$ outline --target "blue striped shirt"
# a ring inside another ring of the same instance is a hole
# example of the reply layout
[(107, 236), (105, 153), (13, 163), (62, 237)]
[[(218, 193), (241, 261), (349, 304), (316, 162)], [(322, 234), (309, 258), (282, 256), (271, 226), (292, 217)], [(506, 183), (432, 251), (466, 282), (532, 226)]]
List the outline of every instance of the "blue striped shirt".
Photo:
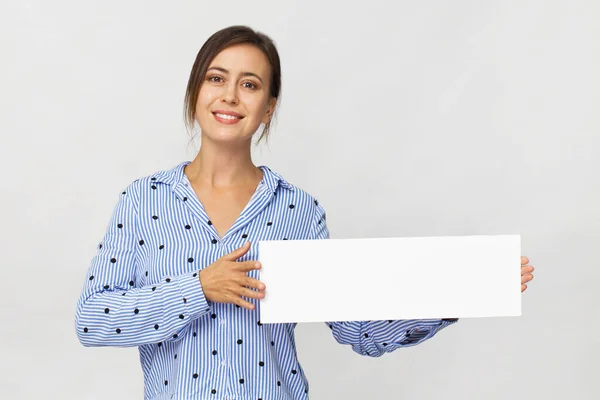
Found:
[[(213, 227), (184, 172), (189, 161), (131, 182), (120, 195), (107, 228), (85, 277), (83, 289), (77, 304), (75, 322), (78, 338), (84, 346), (138, 347), (144, 379), (144, 399), (308, 399), (309, 385), (297, 358), (294, 335), (295, 324), (260, 324), (260, 302), (250, 298), (257, 308), (252, 311), (232, 304), (214, 303), (205, 298), (198, 276), (199, 271), (250, 240), (251, 248), (239, 261), (258, 260), (258, 241), (263, 240), (329, 239), (325, 210), (313, 196), (288, 182), (265, 166), (261, 166), (263, 179), (238, 219), (222, 238)], [(420, 320), (327, 322), (337, 342), (348, 345), (358, 354), (377, 357), (402, 347), (414, 346), (426, 340), (456, 320)], [(258, 280), (259, 272), (254, 269), (249, 275)]]

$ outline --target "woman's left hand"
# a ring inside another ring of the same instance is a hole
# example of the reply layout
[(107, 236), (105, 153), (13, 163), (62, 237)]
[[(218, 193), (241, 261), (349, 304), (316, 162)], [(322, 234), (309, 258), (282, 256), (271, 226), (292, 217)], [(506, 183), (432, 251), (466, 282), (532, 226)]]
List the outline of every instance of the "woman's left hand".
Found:
[(527, 257), (523, 256), (521, 256), (521, 292), (524, 292), (527, 288), (527, 284), (525, 284), (533, 279), (533, 275), (532, 273), (534, 269), (534, 267), (526, 264), (530, 261)]

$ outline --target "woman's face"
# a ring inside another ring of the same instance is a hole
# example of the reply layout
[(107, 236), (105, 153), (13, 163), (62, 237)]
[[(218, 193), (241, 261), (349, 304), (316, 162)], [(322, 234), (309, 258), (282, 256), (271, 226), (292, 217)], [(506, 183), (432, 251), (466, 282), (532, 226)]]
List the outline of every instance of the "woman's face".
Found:
[(270, 65), (266, 56), (256, 47), (246, 44), (232, 46), (223, 50), (214, 58), (210, 64), (199, 92), (195, 112), (195, 116), (203, 134), (215, 141), (246, 141), (251, 139), (261, 123), (269, 122), (275, 107), (276, 99), (269, 96), (270, 75)]

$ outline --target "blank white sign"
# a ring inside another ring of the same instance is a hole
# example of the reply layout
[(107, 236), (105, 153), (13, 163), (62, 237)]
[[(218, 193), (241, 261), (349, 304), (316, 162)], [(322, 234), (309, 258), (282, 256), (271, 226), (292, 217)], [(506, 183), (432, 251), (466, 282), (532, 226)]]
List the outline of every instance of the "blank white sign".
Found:
[(259, 260), (262, 264), (260, 278), (266, 285), (266, 297), (260, 303), (260, 319), (262, 323), (273, 323), (447, 318), (521, 316), (521, 240), (520, 235), (481, 235), (475, 236), (346, 239), (259, 241)]

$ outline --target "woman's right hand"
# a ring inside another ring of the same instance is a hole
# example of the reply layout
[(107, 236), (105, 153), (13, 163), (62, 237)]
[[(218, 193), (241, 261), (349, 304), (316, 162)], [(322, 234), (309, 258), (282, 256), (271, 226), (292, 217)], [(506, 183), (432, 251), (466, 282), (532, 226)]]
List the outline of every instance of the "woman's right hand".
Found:
[[(237, 262), (238, 259), (248, 252), (250, 248), (250, 241), (243, 246), (222, 257), (204, 269), (200, 271), (199, 277), (206, 299), (215, 302), (236, 304), (247, 309), (254, 310), (255, 306), (241, 297), (261, 299), (265, 297), (265, 285), (260, 281), (252, 278), (247, 275), (249, 271), (261, 268), (260, 262), (256, 261)], [(251, 289), (251, 288), (259, 290), (257, 291)]]

